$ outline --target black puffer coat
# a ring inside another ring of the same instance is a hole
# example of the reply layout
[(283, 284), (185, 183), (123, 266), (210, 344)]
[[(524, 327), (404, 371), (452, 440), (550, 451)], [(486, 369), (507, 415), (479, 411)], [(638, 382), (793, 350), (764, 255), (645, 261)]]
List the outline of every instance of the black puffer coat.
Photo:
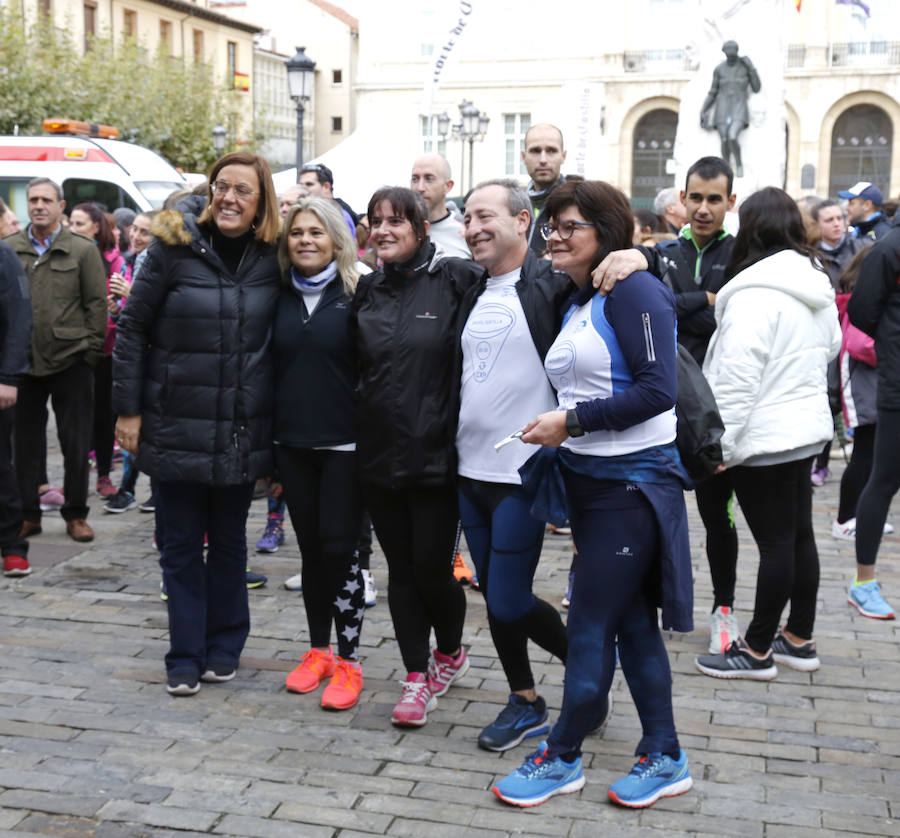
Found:
[(156, 479), (222, 486), (247, 483), (272, 472), (271, 456), (274, 366), (270, 349), (280, 279), (275, 247), (251, 239), (236, 275), (232, 275), (209, 245), (208, 231), (197, 226), (195, 216), (169, 211), (154, 218), (154, 240), (119, 320), (114, 355), (113, 407), (119, 415), (143, 415), (137, 465)]

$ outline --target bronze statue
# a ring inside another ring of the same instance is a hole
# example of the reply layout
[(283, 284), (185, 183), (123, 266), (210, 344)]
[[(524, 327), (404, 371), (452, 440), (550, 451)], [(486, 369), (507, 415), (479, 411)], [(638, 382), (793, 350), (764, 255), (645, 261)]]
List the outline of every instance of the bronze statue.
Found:
[[(756, 93), (762, 88), (756, 68), (747, 56), (739, 57), (739, 45), (732, 39), (723, 44), (722, 49), (727, 59), (715, 68), (711, 87), (701, 109), (701, 127), (707, 130), (717, 129), (721, 140), (721, 156), (728, 162), (733, 157), (736, 176), (743, 176), (743, 172), (738, 135), (749, 123), (749, 114), (747, 102), (747, 87)], [(708, 117), (707, 111), (715, 104), (712, 122)]]

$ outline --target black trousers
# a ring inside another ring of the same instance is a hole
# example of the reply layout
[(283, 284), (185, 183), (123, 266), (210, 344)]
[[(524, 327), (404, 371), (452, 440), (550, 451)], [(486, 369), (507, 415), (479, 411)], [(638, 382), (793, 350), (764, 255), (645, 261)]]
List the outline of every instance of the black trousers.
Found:
[(3, 556), (14, 555), (27, 557), (28, 543), (26, 539), (20, 539), (18, 535), (22, 524), (22, 506), (12, 461), (12, 438), (14, 419), (14, 408), (0, 410), (0, 552)]
[(16, 411), (15, 459), (24, 520), (37, 523), (42, 519), (38, 491), (42, 475), (42, 446), (46, 444), (46, 405), (49, 397), (56, 417), (58, 436), (64, 462), (64, 487), (65, 503), (60, 513), (66, 521), (87, 517), (89, 465), (88, 459), (93, 425), (93, 370), (86, 362), (80, 361), (59, 373), (40, 377), (25, 375), (20, 381)]
[(93, 447), (96, 457), (98, 478), (104, 476), (108, 477), (111, 471), (113, 450), (115, 438), (115, 425), (116, 417), (112, 409), (112, 356), (104, 356), (94, 368), (94, 400)]
[(900, 458), (897, 453), (900, 442), (900, 411), (878, 409), (871, 473), (859, 498), (856, 513), (857, 522), (856, 541), (857, 563), (864, 565), (875, 565), (884, 527), (892, 499), (900, 487)]

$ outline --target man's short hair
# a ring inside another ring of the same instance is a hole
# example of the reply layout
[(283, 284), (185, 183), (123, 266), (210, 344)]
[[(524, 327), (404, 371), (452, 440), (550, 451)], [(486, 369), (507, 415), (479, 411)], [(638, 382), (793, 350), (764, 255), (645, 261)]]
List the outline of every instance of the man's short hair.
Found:
[(323, 164), (304, 164), (301, 169), (301, 173), (311, 172), (315, 173), (319, 184), (323, 184), (327, 183), (334, 186), (334, 179), (332, 170)]
[(678, 203), (679, 199), (679, 190), (674, 187), (671, 187), (660, 190), (657, 194), (654, 200), (653, 208), (655, 213), (659, 216), (665, 216), (668, 207)]
[(56, 193), (58, 202), (63, 200), (63, 192), (61, 186), (50, 178), (41, 176), (31, 179), (28, 183), (26, 189), (26, 195), (30, 192), (32, 188), (41, 185), (48, 184), (53, 187), (53, 188)]
[(516, 180), (508, 178), (498, 178), (479, 182), (467, 197), (479, 190), (491, 186), (498, 186), (506, 189), (506, 203), (511, 216), (515, 216), (524, 210), (531, 213), (532, 205), (527, 193)]
[[(829, 207), (837, 207), (840, 209), (843, 217), (843, 211), (840, 206), (836, 201), (830, 199), (821, 200), (809, 208), (809, 213), (813, 220), (817, 222), (819, 221), (819, 215), (821, 211)], [(800, 201), (798, 201), (798, 207), (802, 208), (800, 205)]]
[(685, 190), (687, 190), (687, 184), (690, 178), (693, 174), (697, 174), (702, 180), (712, 180), (723, 174), (727, 180), (727, 193), (729, 196), (732, 192), (734, 177), (734, 173), (731, 167), (723, 158), (716, 156), (707, 156), (699, 159), (688, 169), (685, 182)]

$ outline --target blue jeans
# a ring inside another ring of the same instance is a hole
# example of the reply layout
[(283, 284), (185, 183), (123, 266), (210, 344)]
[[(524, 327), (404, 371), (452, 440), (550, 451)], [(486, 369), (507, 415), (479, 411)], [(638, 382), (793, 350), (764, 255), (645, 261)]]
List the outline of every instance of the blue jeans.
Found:
[[(253, 484), (221, 487), (190, 483), (160, 481), (157, 485), (157, 514), (165, 534), (161, 547), (160, 563), (168, 595), (170, 649), (166, 657), (167, 675), (198, 677), (208, 667), (215, 665), (237, 667), (250, 627), (246, 574), (247, 563), (246, 522), (252, 495)], [(208, 535), (209, 546), (205, 562), (203, 555), (204, 534)]]
[(562, 710), (548, 738), (551, 757), (574, 752), (579, 754), (584, 737), (598, 724), (603, 701), (611, 686), (614, 672), (616, 642), (624, 675), (642, 723), (643, 735), (634, 753), (677, 753), (679, 749), (671, 702), (671, 673), (666, 650), (658, 626), (657, 606), (659, 587), (660, 534), (657, 519), (649, 502), (634, 484), (601, 481), (564, 471), (574, 538), (578, 555), (567, 627), (568, 647)]

